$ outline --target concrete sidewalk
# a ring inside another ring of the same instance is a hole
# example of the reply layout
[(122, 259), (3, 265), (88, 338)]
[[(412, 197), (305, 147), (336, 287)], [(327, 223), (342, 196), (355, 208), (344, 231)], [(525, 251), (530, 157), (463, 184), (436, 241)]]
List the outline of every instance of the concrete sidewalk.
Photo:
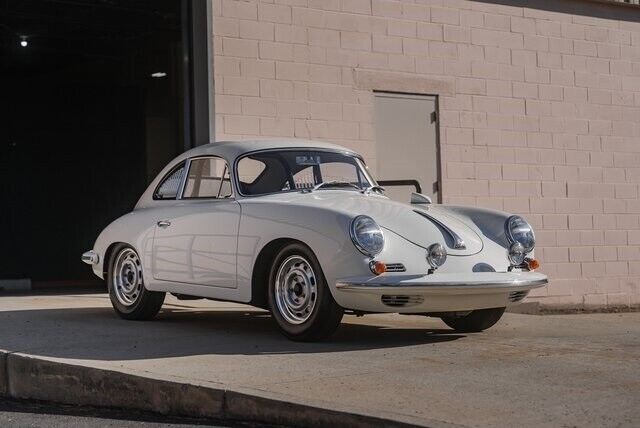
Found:
[[(416, 316), (374, 315), (359, 318), (347, 316), (337, 335), (328, 343), (308, 344), (290, 342), (281, 336), (266, 312), (240, 305), (202, 301), (181, 302), (169, 297), (159, 318), (150, 322), (126, 322), (114, 316), (107, 295), (82, 295), (74, 296), (0, 296), (0, 348), (8, 351), (9, 374), (17, 372), (41, 383), (37, 390), (25, 388), (22, 393), (32, 397), (66, 388), (73, 379), (44, 362), (25, 367), (30, 357), (85, 367), (87, 377), (95, 376), (91, 368), (111, 370), (113, 382), (122, 382), (123, 395), (131, 385), (125, 375), (136, 375), (140, 381), (159, 380), (175, 386), (162, 391), (152, 386), (160, 410), (184, 412), (199, 401), (211, 406), (225, 405), (235, 416), (256, 420), (272, 400), (274, 413), (279, 403), (291, 401), (290, 414), (303, 411), (300, 405), (341, 412), (427, 426), (454, 424), (470, 426), (633, 426), (640, 417), (640, 313), (538, 316), (507, 314), (497, 326), (482, 334), (464, 335), (451, 332), (439, 320)], [(320, 425), (324, 414), (312, 411), (306, 415)], [(272, 415), (265, 415), (267, 422), (287, 422)], [(20, 389), (20, 379), (12, 379), (9, 386)], [(227, 395), (217, 396), (210, 391), (227, 391)], [(358, 425), (357, 415), (348, 420)], [(171, 395), (182, 390), (181, 397)]]

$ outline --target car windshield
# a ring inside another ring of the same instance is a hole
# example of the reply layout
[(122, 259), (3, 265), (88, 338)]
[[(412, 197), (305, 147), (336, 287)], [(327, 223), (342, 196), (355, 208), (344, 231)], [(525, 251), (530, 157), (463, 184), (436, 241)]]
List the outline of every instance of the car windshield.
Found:
[(237, 164), (236, 173), (238, 178), (240, 194), (250, 196), (283, 192), (334, 189), (357, 191), (368, 189), (375, 184), (362, 160), (355, 156), (346, 153), (315, 150), (271, 150), (250, 154), (240, 159)]

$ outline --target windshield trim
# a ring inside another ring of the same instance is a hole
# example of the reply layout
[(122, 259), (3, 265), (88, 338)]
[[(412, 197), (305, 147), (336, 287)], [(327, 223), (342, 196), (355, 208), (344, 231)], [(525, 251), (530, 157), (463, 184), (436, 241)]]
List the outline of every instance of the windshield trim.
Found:
[(233, 182), (237, 191), (237, 195), (246, 198), (252, 198), (271, 195), (299, 192), (303, 189), (293, 189), (275, 192), (258, 194), (259, 195), (247, 195), (241, 192), (241, 187), (237, 170), (239, 162), (246, 157), (257, 154), (278, 151), (311, 151), (341, 154), (352, 157), (358, 160), (366, 178), (375, 185), (377, 183), (369, 171), (367, 166), (362, 156), (355, 152), (348, 150), (339, 150), (330, 148), (314, 147), (278, 147), (274, 148), (254, 150), (244, 153), (236, 158), (233, 163)]

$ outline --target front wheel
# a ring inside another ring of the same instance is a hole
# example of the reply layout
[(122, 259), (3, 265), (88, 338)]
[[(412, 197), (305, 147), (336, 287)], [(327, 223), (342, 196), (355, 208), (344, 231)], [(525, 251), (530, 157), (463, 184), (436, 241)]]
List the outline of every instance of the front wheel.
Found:
[(155, 292), (147, 290), (144, 285), (141, 261), (137, 253), (132, 247), (122, 244), (115, 249), (109, 261), (107, 280), (110, 299), (117, 314), (122, 318), (129, 320), (148, 320), (153, 318), (159, 311), (164, 301), (165, 292)]
[(442, 321), (448, 326), (458, 332), (470, 333), (471, 332), (479, 332), (488, 329), (497, 323), (502, 316), (506, 308), (502, 307), (503, 308), (497, 308), (474, 310), (463, 316), (453, 316), (455, 315), (441, 317)]
[(343, 314), (343, 309), (336, 303), (331, 294), (319, 263), (312, 251), (302, 244), (292, 243), (281, 249), (276, 256), (270, 271), (268, 297), (270, 311), (284, 335), (294, 341), (317, 341), (328, 337), (336, 330), (341, 321)]

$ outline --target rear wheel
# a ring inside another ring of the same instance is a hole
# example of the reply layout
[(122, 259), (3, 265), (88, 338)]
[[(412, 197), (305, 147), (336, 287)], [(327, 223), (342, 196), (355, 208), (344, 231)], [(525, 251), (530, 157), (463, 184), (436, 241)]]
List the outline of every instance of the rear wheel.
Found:
[(296, 243), (292, 243), (281, 249), (276, 256), (270, 271), (268, 297), (270, 311), (284, 335), (292, 340), (301, 341), (314, 341), (321, 340), (331, 335), (337, 328), (343, 316), (343, 310), (334, 300), (329, 289), (318, 261), (313, 253), (306, 246)]
[(453, 316), (455, 315), (441, 317), (443, 322), (453, 329), (459, 332), (479, 332), (488, 329), (497, 323), (502, 316), (506, 308), (502, 307), (503, 308), (496, 308), (475, 310), (463, 316)]
[(143, 273), (140, 259), (136, 251), (130, 246), (123, 244), (113, 250), (114, 256), (110, 258), (109, 262), (107, 280), (109, 294), (112, 305), (118, 315), (124, 319), (133, 320), (147, 320), (153, 318), (159, 312), (165, 297), (165, 293), (149, 291), (144, 287)]

